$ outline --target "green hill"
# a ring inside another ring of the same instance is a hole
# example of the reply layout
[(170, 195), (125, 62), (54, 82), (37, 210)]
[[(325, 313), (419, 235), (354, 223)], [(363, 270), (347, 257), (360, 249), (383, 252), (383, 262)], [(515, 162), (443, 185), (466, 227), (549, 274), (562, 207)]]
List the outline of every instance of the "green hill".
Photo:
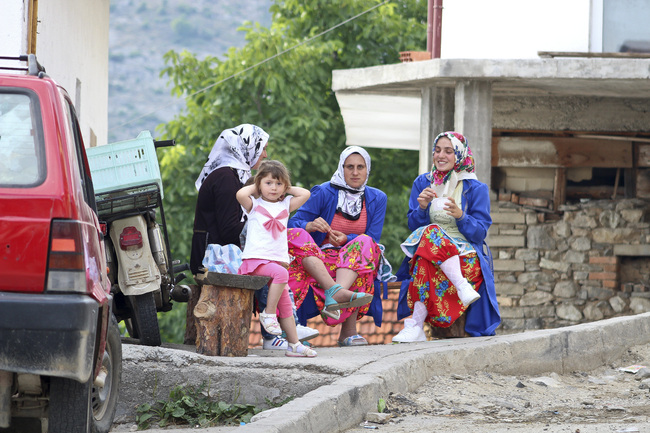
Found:
[(160, 70), (164, 67), (163, 54), (170, 50), (180, 51), (186, 50), (202, 58), (208, 55), (220, 57), (232, 46), (241, 46), (245, 43), (243, 33), (237, 31), (244, 21), (258, 22), (264, 26), (269, 26), (271, 19), (269, 11), (271, 0), (111, 0), (110, 7), (109, 62), (108, 142), (132, 139), (142, 130), (150, 130), (155, 137), (155, 127), (173, 118), (183, 106), (183, 101), (171, 96), (165, 78), (160, 78)]

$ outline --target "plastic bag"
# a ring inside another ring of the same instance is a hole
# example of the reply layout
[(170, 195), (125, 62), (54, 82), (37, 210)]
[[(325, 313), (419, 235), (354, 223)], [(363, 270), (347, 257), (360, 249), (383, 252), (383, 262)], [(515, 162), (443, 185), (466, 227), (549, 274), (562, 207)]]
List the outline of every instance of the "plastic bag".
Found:
[(211, 272), (227, 273), (232, 274), (237, 274), (242, 262), (242, 252), (240, 248), (233, 244), (224, 245), (214, 244), (208, 244), (202, 263), (207, 270)]

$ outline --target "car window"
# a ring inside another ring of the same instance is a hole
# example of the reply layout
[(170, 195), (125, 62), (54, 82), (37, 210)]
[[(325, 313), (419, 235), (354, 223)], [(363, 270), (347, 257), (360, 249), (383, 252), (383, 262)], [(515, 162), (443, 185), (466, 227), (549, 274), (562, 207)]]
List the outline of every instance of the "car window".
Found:
[(42, 183), (45, 177), (45, 166), (39, 103), (36, 95), (28, 91), (22, 92), (0, 88), (0, 186), (7, 187), (21, 187), (34, 186)]
[(84, 195), (84, 200), (90, 205), (93, 210), (96, 210), (96, 206), (93, 188), (84, 145), (79, 124), (74, 107), (69, 99), (64, 97), (66, 108), (67, 119), (72, 136), (74, 139), (76, 158), (80, 175), (80, 178)]

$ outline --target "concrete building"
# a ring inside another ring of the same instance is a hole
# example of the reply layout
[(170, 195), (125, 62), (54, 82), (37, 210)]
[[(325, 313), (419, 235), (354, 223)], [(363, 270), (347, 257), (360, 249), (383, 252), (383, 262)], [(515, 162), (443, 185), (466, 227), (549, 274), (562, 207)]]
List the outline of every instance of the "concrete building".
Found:
[[(441, 58), (334, 72), (332, 86), (341, 107), (348, 144), (420, 150), (420, 172), (428, 171), (431, 164), (431, 143), (437, 132), (454, 129), (467, 136), (477, 161), (477, 176), (493, 188), (493, 225), (488, 239), (495, 257), (495, 274), (506, 331), (557, 326), (650, 310), (650, 279), (631, 270), (648, 268), (650, 249), (649, 212), (650, 180), (650, 54), (650, 30), (644, 23), (650, 18), (650, 3), (639, 1), (585, 0), (536, 2), (459, 0), (446, 2), (443, 8)], [(391, 131), (400, 130), (399, 140)]]
[[(79, 119), (85, 145), (89, 147), (106, 144), (108, 127), (108, 74), (109, 0), (86, 1), (82, 0), (54, 0), (42, 2), (35, 0), (3, 0), (0, 15), (0, 56), (16, 56), (24, 54), (36, 54), (39, 63), (45, 67), (47, 73), (68, 91), (74, 103)], [(1, 64), (9, 66), (6, 61)]]

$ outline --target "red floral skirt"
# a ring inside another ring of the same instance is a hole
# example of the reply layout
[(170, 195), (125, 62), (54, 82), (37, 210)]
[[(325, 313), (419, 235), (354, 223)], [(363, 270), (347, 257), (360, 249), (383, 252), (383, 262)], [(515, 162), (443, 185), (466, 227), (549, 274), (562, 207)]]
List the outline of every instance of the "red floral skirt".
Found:
[[(415, 301), (420, 301), (426, 306), (428, 313), (426, 321), (433, 327), (449, 327), (465, 312), (466, 308), (459, 299), (455, 287), (438, 266), (453, 255), (458, 255), (458, 249), (437, 225), (431, 225), (426, 228), (411, 262), (411, 275), (413, 279), (408, 288), (407, 304), (412, 311)], [(461, 271), (463, 275), (477, 291), (483, 281), (479, 260), (476, 253), (472, 252), (460, 257)]]

